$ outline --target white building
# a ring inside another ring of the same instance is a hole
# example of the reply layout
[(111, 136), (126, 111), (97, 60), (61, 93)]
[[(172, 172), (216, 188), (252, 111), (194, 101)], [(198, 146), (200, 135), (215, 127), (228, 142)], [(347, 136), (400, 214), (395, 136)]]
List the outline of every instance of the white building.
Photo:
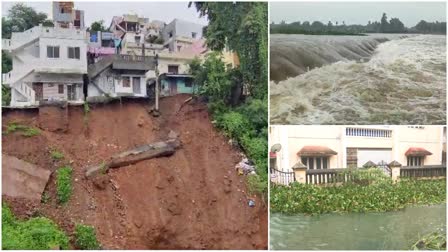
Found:
[(88, 101), (94, 100), (100, 97), (148, 97), (147, 88), (145, 75), (151, 73), (154, 75), (155, 62), (154, 57), (145, 56), (147, 57), (128, 55), (109, 55), (102, 58), (97, 62), (95, 64), (89, 65), (88, 70), (89, 81), (88, 90)]
[(40, 25), (23, 32), (12, 33), (11, 39), (2, 39), (2, 49), (11, 56), (13, 69), (8, 73), (3, 73), (2, 78), (3, 84), (11, 88), (11, 106), (21, 107), (28, 106), (36, 106), (45, 102), (58, 101), (68, 101), (72, 103), (82, 103), (84, 99), (83, 88), (83, 74), (87, 74), (87, 61), (86, 57), (87, 43), (87, 33), (83, 30), (77, 29), (72, 26), (70, 28), (52, 27), (44, 27)]
[(74, 2), (59, 2), (55, 1), (52, 6), (53, 22), (61, 27), (67, 28), (71, 26), (71, 25), (79, 29), (85, 29), (84, 18), (84, 10), (78, 10), (74, 8)]
[(417, 166), (440, 165), (445, 162), (446, 128), (439, 126), (271, 126), (269, 130), (269, 145), (281, 144), (281, 150), (275, 154), (277, 170), (292, 171), (291, 167), (300, 161), (310, 169), (325, 169), (355, 167), (361, 167), (370, 161), (376, 164), (397, 161), (404, 166)]
[(199, 40), (203, 38), (203, 30), (204, 26), (203, 25), (178, 19), (174, 19), (174, 20), (165, 26), (162, 32), (165, 47), (168, 47), (171, 52), (178, 52), (187, 47), (193, 45), (194, 41)]

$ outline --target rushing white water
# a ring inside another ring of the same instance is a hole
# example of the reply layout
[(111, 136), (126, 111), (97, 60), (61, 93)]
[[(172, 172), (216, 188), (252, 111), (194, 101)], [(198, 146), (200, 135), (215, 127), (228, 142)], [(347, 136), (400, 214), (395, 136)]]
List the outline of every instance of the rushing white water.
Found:
[[(405, 37), (398, 35), (379, 35), (364, 37), (345, 36), (341, 37), (333, 36), (273, 35), (271, 39), (271, 77), (276, 68), (283, 69), (283, 74), (288, 67), (299, 69), (296, 76), (278, 82), (270, 81), (270, 105), (271, 123), (276, 124), (446, 124), (446, 118), (446, 36), (434, 35), (422, 35)], [(282, 52), (279, 57), (274, 57), (273, 52)], [(288, 61), (283, 55), (290, 55)], [(282, 46), (276, 46), (277, 40)], [(299, 46), (284, 46), (298, 44)]]

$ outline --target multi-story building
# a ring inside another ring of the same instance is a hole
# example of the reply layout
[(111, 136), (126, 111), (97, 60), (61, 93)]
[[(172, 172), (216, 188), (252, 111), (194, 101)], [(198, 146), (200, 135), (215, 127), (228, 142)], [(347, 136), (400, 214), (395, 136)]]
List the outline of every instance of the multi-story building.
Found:
[(148, 97), (146, 75), (152, 74), (154, 77), (155, 62), (154, 57), (150, 56), (116, 55), (112, 55), (103, 58), (94, 64), (89, 65), (88, 72), (89, 79), (88, 92), (88, 101), (95, 99), (102, 96), (113, 97)]
[(395, 160), (405, 166), (416, 166), (441, 165), (444, 160), (445, 133), (447, 128), (439, 126), (271, 126), (269, 134), (270, 140), (270, 146), (281, 144), (281, 150), (275, 154), (277, 158), (276, 165), (278, 170), (289, 171), (299, 160), (310, 169), (325, 169), (355, 167), (363, 167), (367, 162), (380, 163), (389, 163)]
[(164, 22), (156, 20), (150, 22), (148, 18), (140, 17), (135, 14), (126, 14), (122, 16), (114, 16), (108, 29), (114, 34), (115, 38), (120, 40), (118, 47), (120, 54), (131, 55), (142, 55), (143, 51), (147, 55), (155, 55), (159, 52), (164, 50), (168, 51), (168, 49), (164, 47), (161, 32), (165, 26)]
[(55, 1), (52, 6), (53, 8), (52, 12), (53, 14), (53, 22), (61, 27), (66, 28), (72, 26), (78, 29), (85, 29), (84, 18), (84, 10), (78, 10), (74, 8), (74, 2), (61, 2)]
[(165, 47), (169, 48), (169, 51), (174, 52), (178, 52), (187, 47), (191, 46), (195, 41), (203, 38), (203, 30), (204, 26), (203, 25), (178, 19), (174, 19), (174, 20), (165, 26), (162, 32), (162, 35), (164, 42)]
[(87, 43), (87, 35), (85, 31), (78, 29), (71, 25), (67, 28), (63, 28), (55, 24), (55, 27), (44, 27), (40, 25), (32, 28), (23, 32), (13, 32), (10, 39), (2, 39), (2, 49), (12, 57), (12, 71), (2, 74), (3, 83), (11, 88), (11, 106), (35, 106), (43, 103), (47, 101), (68, 101), (74, 103), (82, 103), (84, 99), (83, 86), (83, 74), (87, 74), (87, 61), (86, 57)]
[(117, 40), (112, 32), (92, 31), (88, 33), (90, 39), (88, 45), (88, 63), (91, 64), (95, 63), (100, 57), (107, 55), (112, 55), (117, 54), (116, 40)]

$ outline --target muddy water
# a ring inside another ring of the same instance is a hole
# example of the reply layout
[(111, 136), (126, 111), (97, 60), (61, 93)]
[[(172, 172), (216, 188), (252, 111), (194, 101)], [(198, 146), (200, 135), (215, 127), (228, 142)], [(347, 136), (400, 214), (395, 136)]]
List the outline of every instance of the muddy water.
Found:
[(271, 105), (271, 123), (280, 124), (446, 124), (446, 119), (446, 44), (446, 36), (434, 35), (385, 35), (359, 36), (317, 36), (295, 35), (271, 35), (271, 81), (270, 85)]
[(419, 236), (436, 231), (442, 232), (446, 232), (446, 205), (434, 205), (432, 206), (409, 207), (401, 211), (382, 213), (372, 213), (362, 214), (358, 213), (344, 214), (328, 214), (316, 216), (295, 215), (291, 216), (287, 216), (279, 214), (271, 214), (270, 223), (270, 237), (271, 249), (278, 250), (387, 250), (407, 250), (418, 240)]

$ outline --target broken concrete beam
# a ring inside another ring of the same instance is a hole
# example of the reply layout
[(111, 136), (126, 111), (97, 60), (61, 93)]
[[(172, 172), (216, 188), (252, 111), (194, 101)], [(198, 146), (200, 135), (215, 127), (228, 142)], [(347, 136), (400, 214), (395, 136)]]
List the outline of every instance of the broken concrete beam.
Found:
[(87, 168), (86, 171), (85, 175), (89, 178), (90, 177), (96, 176), (100, 174), (105, 174), (107, 172), (108, 168), (108, 167), (105, 163), (98, 165)]
[(174, 154), (175, 150), (180, 147), (180, 141), (176, 138), (171, 138), (176, 134), (173, 132), (170, 139), (166, 141), (162, 142), (158, 142), (141, 146), (115, 155), (107, 162), (105, 163), (87, 168), (85, 175), (89, 178), (95, 176), (99, 174), (105, 174), (109, 168), (116, 168), (133, 164), (143, 160), (160, 157), (167, 156)]
[(128, 156), (117, 158), (112, 160), (108, 165), (109, 168), (116, 168), (129, 165), (134, 164), (140, 161), (153, 158), (167, 156), (174, 154), (175, 150), (174, 148), (170, 146), (165, 146), (167, 147), (163, 147), (155, 149), (148, 150), (144, 152), (135, 155), (133, 154)]
[(179, 147), (181, 145), (180, 144), (179, 140), (175, 139), (170, 139), (164, 142), (158, 142), (150, 144), (146, 144), (138, 147), (131, 150), (126, 151), (113, 156), (112, 155), (112, 159), (116, 159), (121, 158), (132, 155), (137, 155), (147, 151), (163, 148), (167, 147), (171, 147), (175, 149)]

